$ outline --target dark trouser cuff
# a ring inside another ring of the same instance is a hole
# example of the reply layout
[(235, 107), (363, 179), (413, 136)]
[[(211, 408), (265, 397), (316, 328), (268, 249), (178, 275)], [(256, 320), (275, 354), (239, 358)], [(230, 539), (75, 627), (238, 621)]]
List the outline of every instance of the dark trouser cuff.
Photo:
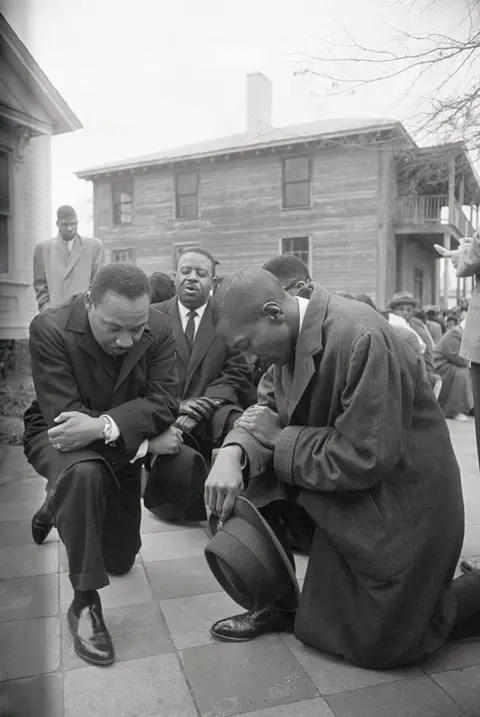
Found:
[(91, 591), (98, 590), (110, 584), (110, 582), (106, 572), (93, 573), (86, 573), (74, 574), (70, 573), (69, 576), (73, 589), (81, 591)]

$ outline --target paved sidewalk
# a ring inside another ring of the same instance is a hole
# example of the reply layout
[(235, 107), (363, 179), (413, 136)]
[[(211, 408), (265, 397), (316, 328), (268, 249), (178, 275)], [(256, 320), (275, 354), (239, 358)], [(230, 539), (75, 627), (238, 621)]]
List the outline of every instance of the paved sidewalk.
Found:
[[(117, 663), (109, 668), (88, 667), (75, 656), (64, 618), (71, 598), (65, 551), (53, 532), (43, 547), (35, 546), (30, 535), (30, 518), (44, 496), (44, 483), (24, 462), (20, 448), (8, 448), (0, 472), (0, 640), (0, 716), (2, 690), (15, 706), (10, 717), (224, 717), (235, 715), (262, 717), (480, 717), (480, 641), (466, 642), (445, 648), (435, 659), (414, 668), (385, 672), (365, 671), (304, 647), (291, 636), (272, 636), (241, 644), (215, 643), (208, 630), (214, 620), (241, 611), (221, 590), (209, 572), (202, 553), (208, 537), (200, 524), (178, 527), (162, 523), (145, 511), (142, 525), (143, 549), (130, 575), (112, 579), (109, 587), (101, 591), (106, 620), (116, 647)], [(462, 469), (467, 517), (464, 556), (480, 555), (480, 488), (472, 420), (467, 424), (450, 423), (452, 435)], [(298, 559), (299, 577), (305, 575), (306, 559)]]

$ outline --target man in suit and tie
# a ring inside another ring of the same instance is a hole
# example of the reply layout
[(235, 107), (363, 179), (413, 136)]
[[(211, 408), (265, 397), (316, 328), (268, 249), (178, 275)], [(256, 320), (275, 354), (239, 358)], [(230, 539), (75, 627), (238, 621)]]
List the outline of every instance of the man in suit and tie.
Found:
[[(37, 543), (43, 543), (54, 524), (66, 548), (74, 599), (68, 611), (68, 623), (77, 655), (96, 666), (114, 662), (113, 642), (104, 623), (98, 590), (109, 583), (107, 574), (121, 575), (129, 571), (141, 546), (140, 532), (141, 510), (141, 463), (146, 454), (161, 456), (165, 461), (158, 464), (175, 473), (168, 460), (175, 462), (177, 474), (194, 473), (205, 480), (207, 467), (200, 455), (183, 444), (181, 432), (172, 426), (178, 415), (178, 385), (175, 367), (175, 343), (170, 322), (166, 316), (150, 309), (150, 288), (148, 277), (137, 267), (126, 264), (111, 264), (101, 268), (93, 280), (91, 290), (35, 317), (30, 328), (30, 350), (36, 399), (25, 415), (24, 449), (26, 457), (39, 474), (47, 478), (49, 487), (46, 501), (32, 520), (33, 537)], [(153, 481), (162, 480), (156, 469), (149, 478)]]
[(39, 312), (57, 306), (72, 296), (88, 291), (92, 280), (98, 270), (105, 262), (105, 256), (102, 243), (99, 239), (92, 237), (81, 237), (78, 233), (78, 219), (75, 211), (72, 207), (64, 205), (57, 209), (57, 225), (59, 232), (56, 237), (38, 243), (34, 248), (33, 265), (33, 283)]
[[(242, 353), (237, 350), (229, 350), (223, 341), (216, 334), (212, 319), (212, 302), (211, 293), (215, 278), (216, 261), (210, 253), (200, 248), (186, 250), (180, 256), (176, 267), (175, 282), (177, 294), (173, 299), (152, 306), (171, 318), (176, 345), (176, 365), (179, 385), (180, 403), (180, 414), (174, 425), (181, 430), (187, 444), (196, 447), (206, 461), (210, 462), (213, 449), (221, 446), (224, 438), (242, 412), (252, 388), (252, 378), (251, 371)], [(151, 482), (144, 495), (145, 506), (163, 518), (201, 520), (206, 518), (203, 500), (203, 477), (185, 475), (182, 485), (162, 471), (162, 481)]]

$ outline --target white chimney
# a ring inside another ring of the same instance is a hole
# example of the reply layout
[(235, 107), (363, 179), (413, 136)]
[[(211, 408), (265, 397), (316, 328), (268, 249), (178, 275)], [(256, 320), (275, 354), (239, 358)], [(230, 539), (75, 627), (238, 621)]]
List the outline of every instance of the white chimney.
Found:
[(262, 73), (251, 73), (247, 75), (247, 132), (250, 134), (263, 134), (269, 130), (272, 126), (272, 110), (273, 88), (272, 82)]

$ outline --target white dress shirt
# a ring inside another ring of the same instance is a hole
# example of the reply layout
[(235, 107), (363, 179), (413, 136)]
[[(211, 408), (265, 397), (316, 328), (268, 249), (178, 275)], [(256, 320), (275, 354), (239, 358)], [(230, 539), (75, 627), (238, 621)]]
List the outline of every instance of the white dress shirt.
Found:
[(307, 298), (296, 296), (296, 299), (299, 305), (299, 332), (301, 331), (305, 315), (309, 302)]
[[(181, 322), (184, 333), (185, 332), (187, 324), (189, 318), (188, 315), (191, 310), (183, 305), (179, 300), (177, 300), (178, 308)], [(208, 304), (208, 300), (204, 305), (194, 310), (196, 311), (197, 315), (194, 320), (194, 338), (195, 336), (202, 318)]]

